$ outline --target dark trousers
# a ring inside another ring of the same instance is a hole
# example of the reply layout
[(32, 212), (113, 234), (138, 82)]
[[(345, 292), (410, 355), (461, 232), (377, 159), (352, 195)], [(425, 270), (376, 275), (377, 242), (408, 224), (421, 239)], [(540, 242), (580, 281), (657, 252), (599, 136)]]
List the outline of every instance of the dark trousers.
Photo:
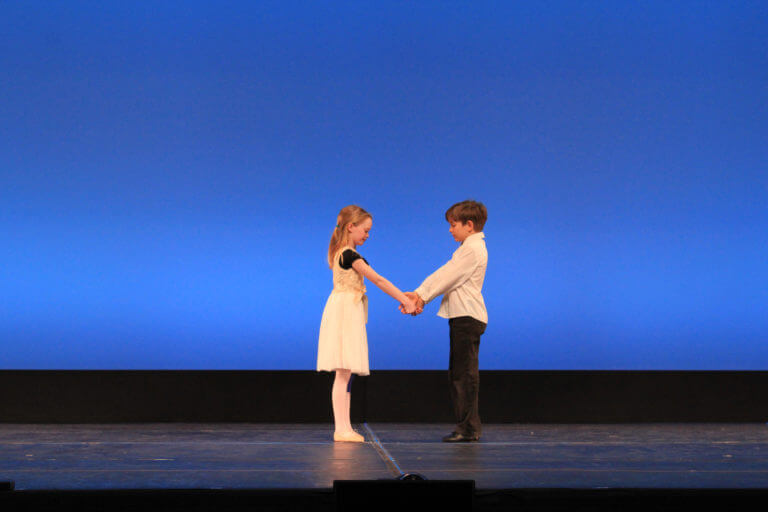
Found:
[(478, 406), (479, 386), (479, 362), (478, 358), (480, 339), (486, 328), (486, 324), (468, 316), (449, 318), (450, 338), (450, 354), (449, 369), (451, 397), (453, 404), (457, 423), (456, 432), (469, 436), (474, 435), (480, 436), (481, 431), (481, 425)]

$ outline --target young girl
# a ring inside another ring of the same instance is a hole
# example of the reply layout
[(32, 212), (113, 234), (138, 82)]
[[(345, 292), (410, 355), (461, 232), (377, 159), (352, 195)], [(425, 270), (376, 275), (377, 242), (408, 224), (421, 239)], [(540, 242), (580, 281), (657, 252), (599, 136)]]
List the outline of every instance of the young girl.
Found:
[(400, 302), (405, 311), (412, 314), (416, 309), (415, 302), (386, 279), (375, 272), (355, 249), (367, 240), (372, 226), (372, 216), (362, 208), (352, 205), (344, 208), (340, 211), (329, 245), (328, 261), (333, 273), (333, 288), (324, 309), (320, 328), (318, 350), (317, 371), (336, 371), (332, 391), (332, 404), (335, 424), (334, 441), (363, 442), (365, 438), (353, 430), (350, 421), (350, 383), (352, 374), (369, 375), (369, 370), (366, 328), (367, 318), (367, 299), (365, 295), (364, 276), (386, 293)]

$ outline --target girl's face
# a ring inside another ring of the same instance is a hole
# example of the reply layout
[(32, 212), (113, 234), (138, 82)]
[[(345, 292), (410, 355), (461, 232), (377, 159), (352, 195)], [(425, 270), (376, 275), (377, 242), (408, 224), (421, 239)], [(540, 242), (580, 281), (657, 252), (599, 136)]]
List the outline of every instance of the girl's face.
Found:
[(357, 224), (351, 224), (348, 226), (349, 234), (349, 238), (354, 247), (362, 245), (369, 237), (369, 232), (372, 227), (372, 218), (366, 218), (365, 220)]

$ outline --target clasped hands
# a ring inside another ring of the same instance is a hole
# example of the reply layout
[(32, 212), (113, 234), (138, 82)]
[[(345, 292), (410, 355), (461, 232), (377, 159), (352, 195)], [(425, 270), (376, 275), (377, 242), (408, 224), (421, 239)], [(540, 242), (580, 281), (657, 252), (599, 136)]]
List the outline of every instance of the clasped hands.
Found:
[(411, 304), (405, 304), (401, 303), (398, 308), (401, 313), (405, 314), (409, 314), (415, 316), (423, 312), (423, 309), (425, 304), (419, 295), (414, 292), (404, 292), (407, 298), (411, 299)]

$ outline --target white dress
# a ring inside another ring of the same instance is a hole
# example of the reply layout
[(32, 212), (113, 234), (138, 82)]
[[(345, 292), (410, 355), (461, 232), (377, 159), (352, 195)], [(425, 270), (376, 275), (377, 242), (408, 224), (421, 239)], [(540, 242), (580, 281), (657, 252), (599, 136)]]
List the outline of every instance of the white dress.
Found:
[(325, 305), (320, 326), (317, 363), (317, 371), (333, 371), (337, 369), (347, 369), (358, 375), (369, 375), (369, 369), (366, 327), (368, 306), (363, 277), (352, 268), (344, 270), (339, 263), (340, 255), (348, 248), (344, 248), (335, 255), (333, 262), (333, 289)]

